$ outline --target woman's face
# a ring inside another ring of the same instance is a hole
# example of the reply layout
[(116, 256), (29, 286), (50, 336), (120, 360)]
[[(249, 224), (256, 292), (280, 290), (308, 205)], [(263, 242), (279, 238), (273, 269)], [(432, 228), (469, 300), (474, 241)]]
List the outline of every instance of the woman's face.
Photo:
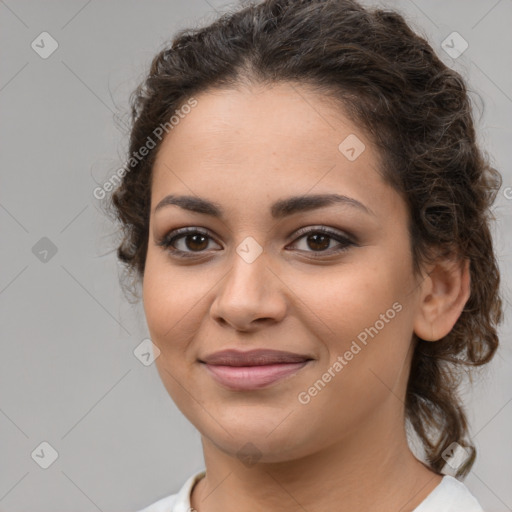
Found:
[[(165, 386), (175, 403), (206, 439), (226, 453), (235, 455), (249, 442), (264, 462), (283, 461), (311, 454), (392, 417), (400, 420), (411, 354), (411, 339), (418, 307), (418, 282), (413, 275), (405, 202), (378, 174), (378, 154), (364, 133), (331, 104), (303, 87), (281, 84), (275, 87), (215, 91), (196, 96), (197, 105), (167, 134), (154, 164), (148, 251), (143, 284), (143, 302), (151, 339), (161, 352), (155, 363)], [(204, 364), (205, 357), (226, 349), (242, 351), (269, 349), (307, 356), (310, 361), (244, 369)], [(191, 195), (197, 207), (202, 202), (214, 203), (222, 215), (212, 215), (213, 207), (200, 206), (196, 212), (168, 201), (157, 207), (170, 194), (176, 199)], [(321, 205), (314, 197), (333, 194), (343, 197)], [(170, 241), (181, 228), (188, 228), (191, 232)], [(165, 237), (171, 246), (157, 245)]]

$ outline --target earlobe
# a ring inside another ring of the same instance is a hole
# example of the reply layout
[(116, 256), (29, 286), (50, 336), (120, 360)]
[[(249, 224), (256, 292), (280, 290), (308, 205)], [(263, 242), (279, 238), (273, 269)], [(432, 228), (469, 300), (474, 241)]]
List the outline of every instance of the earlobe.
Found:
[(431, 268), (426, 279), (422, 282), (418, 306), (414, 323), (414, 332), (420, 338), (426, 341), (436, 341), (447, 335), (452, 329), (459, 317), (470, 295), (470, 259), (459, 260), (448, 258), (439, 261)]

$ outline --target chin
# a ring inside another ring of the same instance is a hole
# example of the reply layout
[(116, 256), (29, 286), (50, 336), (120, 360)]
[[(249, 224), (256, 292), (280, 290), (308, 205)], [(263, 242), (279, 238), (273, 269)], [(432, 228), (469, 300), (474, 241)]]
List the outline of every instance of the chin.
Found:
[(297, 425), (287, 424), (288, 420), (277, 426), (269, 427), (272, 423), (268, 417), (261, 416), (254, 419), (246, 417), (247, 421), (238, 420), (236, 424), (231, 424), (226, 428), (228, 432), (216, 423), (208, 423), (209, 428), (203, 429), (204, 425), (196, 425), (202, 436), (224, 453), (232, 457), (239, 458), (241, 462), (248, 461), (247, 467), (255, 460), (262, 463), (275, 463), (291, 461), (312, 454), (318, 447), (309, 434), (304, 429), (304, 425)]

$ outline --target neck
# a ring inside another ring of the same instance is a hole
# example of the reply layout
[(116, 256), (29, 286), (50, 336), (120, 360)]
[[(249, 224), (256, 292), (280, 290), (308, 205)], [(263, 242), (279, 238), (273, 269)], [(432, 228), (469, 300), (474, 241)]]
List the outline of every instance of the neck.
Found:
[(369, 510), (386, 512), (393, 510), (404, 512), (412, 512), (440, 482), (442, 477), (429, 469), (414, 457), (408, 446), (403, 419), (396, 409), (384, 407), (378, 414), (388, 416), (379, 418), (374, 415), (352, 432), (333, 444), (325, 446), (311, 454), (297, 459), (280, 462), (260, 463), (247, 467), (235, 455), (227, 454), (206, 438), (202, 437), (206, 471), (206, 476), (194, 487), (190, 506), (198, 512), (244, 512), (263, 510), (286, 512), (331, 510), (361, 512)]

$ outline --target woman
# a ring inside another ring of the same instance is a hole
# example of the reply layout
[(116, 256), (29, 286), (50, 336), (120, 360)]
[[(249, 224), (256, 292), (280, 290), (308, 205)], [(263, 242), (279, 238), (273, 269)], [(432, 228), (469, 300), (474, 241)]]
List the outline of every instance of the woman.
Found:
[[(428, 512), (483, 510), (460, 479), (470, 471), (475, 455), (457, 386), (464, 369), (489, 362), (498, 347), (496, 328), (502, 318), (498, 269), (489, 228), (490, 207), (501, 184), (500, 174), (487, 163), (476, 144), (470, 104), (463, 78), (441, 62), (429, 45), (396, 12), (366, 9), (351, 0), (268, 0), (225, 15), (204, 29), (183, 31), (154, 58), (148, 77), (134, 93), (129, 161), (121, 184), (112, 197), (113, 212), (125, 230), (117, 255), (142, 287), (142, 299), (160, 376), (172, 399), (201, 434), (206, 470), (188, 477), (179, 493), (161, 499), (143, 511), (322, 511), (326, 510)], [(415, 455), (408, 444), (414, 434), (424, 451)]]

